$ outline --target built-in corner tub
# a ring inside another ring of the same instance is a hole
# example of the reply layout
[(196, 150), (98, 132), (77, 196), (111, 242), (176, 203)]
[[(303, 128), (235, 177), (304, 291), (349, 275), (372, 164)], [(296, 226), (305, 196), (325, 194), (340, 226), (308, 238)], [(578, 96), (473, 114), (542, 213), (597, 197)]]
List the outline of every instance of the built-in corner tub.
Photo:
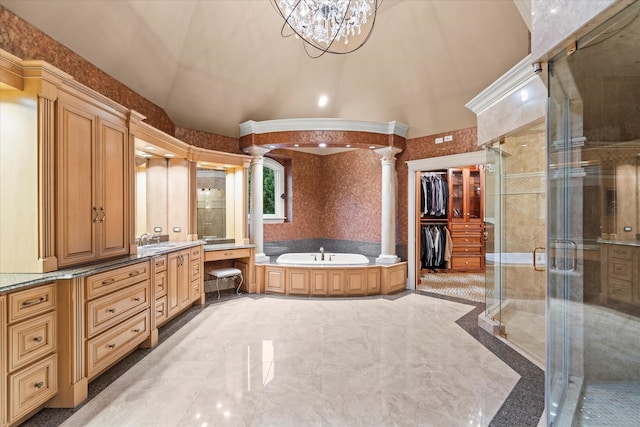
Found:
[(276, 261), (277, 265), (283, 265), (298, 266), (302, 265), (315, 266), (359, 266), (368, 265), (369, 261), (367, 257), (361, 254), (341, 253), (286, 253), (279, 256)]
[(366, 256), (359, 254), (331, 253), (325, 252), (323, 261), (321, 253), (289, 253), (280, 255), (274, 264), (257, 264), (256, 269), (258, 285), (261, 292), (305, 296), (363, 296), (395, 293), (406, 289), (407, 275), (407, 262), (402, 262), (390, 265), (380, 265), (370, 264)]

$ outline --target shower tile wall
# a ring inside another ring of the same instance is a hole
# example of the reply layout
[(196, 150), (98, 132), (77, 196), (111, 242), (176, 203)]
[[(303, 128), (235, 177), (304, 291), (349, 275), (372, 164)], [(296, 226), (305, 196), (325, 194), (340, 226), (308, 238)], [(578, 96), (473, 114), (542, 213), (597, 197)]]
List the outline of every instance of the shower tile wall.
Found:
[[(539, 125), (516, 136), (507, 137), (502, 149), (505, 154), (503, 198), (504, 207), (503, 232), (503, 252), (532, 254), (535, 247), (544, 247), (546, 240), (545, 166), (546, 162), (545, 148), (546, 140), (543, 125)], [(504, 269), (504, 281), (506, 285), (506, 299), (531, 300), (543, 300), (545, 296), (545, 274), (534, 272), (530, 264), (521, 266), (510, 266)]]

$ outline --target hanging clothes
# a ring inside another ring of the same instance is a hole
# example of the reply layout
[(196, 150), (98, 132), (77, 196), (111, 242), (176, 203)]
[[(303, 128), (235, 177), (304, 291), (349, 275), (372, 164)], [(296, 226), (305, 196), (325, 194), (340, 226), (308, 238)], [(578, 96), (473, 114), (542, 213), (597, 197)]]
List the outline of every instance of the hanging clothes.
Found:
[(448, 189), (447, 182), (441, 178), (440, 173), (436, 173), (429, 172), (421, 174), (421, 199), (420, 197), (421, 206), (420, 211), (422, 216), (442, 217), (447, 215), (448, 205)]
[(447, 268), (451, 255), (452, 242), (449, 231), (445, 225), (430, 224), (421, 226), (421, 240), (420, 251), (421, 269)]

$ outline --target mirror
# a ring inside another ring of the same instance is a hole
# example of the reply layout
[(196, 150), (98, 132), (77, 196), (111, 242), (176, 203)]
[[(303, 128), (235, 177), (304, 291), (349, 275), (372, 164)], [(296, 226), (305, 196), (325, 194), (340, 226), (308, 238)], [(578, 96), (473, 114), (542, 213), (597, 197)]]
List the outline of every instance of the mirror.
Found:
[[(219, 243), (227, 240), (226, 219), (226, 170), (212, 169), (198, 167), (196, 174), (197, 208), (197, 230), (198, 238), (209, 243)], [(233, 238), (228, 241), (233, 242)]]

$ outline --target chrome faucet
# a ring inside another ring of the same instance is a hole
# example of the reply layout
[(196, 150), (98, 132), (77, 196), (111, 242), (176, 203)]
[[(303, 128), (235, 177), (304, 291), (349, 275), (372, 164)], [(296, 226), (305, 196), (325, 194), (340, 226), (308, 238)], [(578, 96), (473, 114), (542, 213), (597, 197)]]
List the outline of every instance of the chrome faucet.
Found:
[[(149, 244), (149, 240), (151, 237), (151, 235), (147, 233), (145, 233), (141, 235), (139, 239), (139, 244), (140, 246), (144, 246)], [(145, 242), (146, 239), (146, 244)]]
[(325, 259), (324, 248), (322, 247), (320, 247), (321, 261), (324, 261)]

